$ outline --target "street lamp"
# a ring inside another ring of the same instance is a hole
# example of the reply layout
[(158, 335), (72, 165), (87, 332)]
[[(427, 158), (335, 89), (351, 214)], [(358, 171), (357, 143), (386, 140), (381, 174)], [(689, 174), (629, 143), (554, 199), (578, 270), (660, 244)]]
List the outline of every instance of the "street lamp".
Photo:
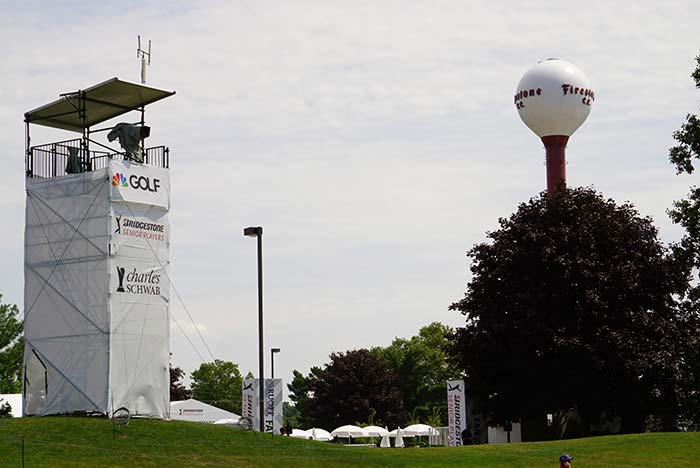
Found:
[(262, 239), (263, 229), (260, 225), (256, 227), (248, 227), (244, 229), (244, 235), (248, 237), (257, 237), (258, 275), (258, 311), (259, 345), (259, 415), (260, 432), (265, 432), (264, 427), (264, 404), (265, 400), (264, 385), (264, 368), (263, 329), (263, 297), (262, 262)]
[(278, 353), (282, 350), (279, 348), (271, 348), (271, 379), (274, 379), (274, 354)]

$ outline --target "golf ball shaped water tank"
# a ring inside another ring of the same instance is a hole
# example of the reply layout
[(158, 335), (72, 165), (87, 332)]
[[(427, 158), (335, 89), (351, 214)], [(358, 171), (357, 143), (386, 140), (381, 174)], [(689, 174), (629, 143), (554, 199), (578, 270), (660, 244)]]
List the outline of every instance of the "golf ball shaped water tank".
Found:
[(514, 103), (523, 122), (536, 134), (540, 137), (555, 136), (570, 136), (581, 126), (588, 116), (595, 99), (595, 94), (586, 75), (576, 66), (563, 60), (555, 59), (548, 59), (538, 63), (527, 70), (518, 84), (514, 98)]

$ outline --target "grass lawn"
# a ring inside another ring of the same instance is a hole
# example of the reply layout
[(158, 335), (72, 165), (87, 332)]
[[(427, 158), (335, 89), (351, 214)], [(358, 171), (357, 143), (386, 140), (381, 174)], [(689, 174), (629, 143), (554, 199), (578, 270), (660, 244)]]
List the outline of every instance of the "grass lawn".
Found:
[(676, 468), (697, 466), (700, 455), (700, 433), (665, 433), (602, 437), (565, 441), (473, 446), (452, 448), (440, 447), (433, 448), (387, 449), (352, 447), (246, 432), (226, 427), (176, 421), (134, 420), (113, 439), (111, 421), (100, 418), (48, 417), (44, 418), (0, 419), (0, 467), (21, 467), (21, 441), (24, 436), (26, 468), (95, 467), (201, 467), (443, 467), (516, 468), (556, 468), (559, 454), (566, 452), (575, 457), (573, 468)]

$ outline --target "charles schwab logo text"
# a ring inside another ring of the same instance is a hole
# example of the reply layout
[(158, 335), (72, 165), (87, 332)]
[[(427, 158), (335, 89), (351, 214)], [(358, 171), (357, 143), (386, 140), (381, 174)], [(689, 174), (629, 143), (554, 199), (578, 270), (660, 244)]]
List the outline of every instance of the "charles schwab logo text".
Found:
[(160, 284), (161, 278), (161, 274), (156, 273), (155, 270), (151, 270), (147, 273), (138, 273), (136, 268), (127, 273), (125, 268), (117, 266), (118, 279), (119, 283), (117, 288), (117, 292), (121, 292), (135, 294), (160, 295), (161, 291)]

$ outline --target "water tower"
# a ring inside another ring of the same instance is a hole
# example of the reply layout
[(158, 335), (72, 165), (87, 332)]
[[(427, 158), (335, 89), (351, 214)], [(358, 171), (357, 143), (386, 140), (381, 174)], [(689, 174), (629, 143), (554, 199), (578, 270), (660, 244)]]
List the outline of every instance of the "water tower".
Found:
[(542, 141), (546, 150), (547, 190), (551, 192), (561, 184), (566, 185), (566, 171), (565, 150), (570, 136), (581, 126), (588, 116), (595, 99), (595, 94), (586, 75), (573, 64), (559, 59), (548, 59), (538, 63), (527, 70), (518, 84), (514, 98), (514, 103), (522, 120)]
[[(62, 94), (59, 99), (24, 114), (26, 133), (26, 205), (24, 289), (25, 340), (23, 390), (25, 415), (88, 413), (110, 415), (127, 409), (131, 415), (165, 418), (169, 413), (169, 210), (170, 206), (169, 151), (165, 146), (146, 148), (144, 142), (151, 130), (145, 123), (145, 107), (175, 93), (112, 78), (89, 88)], [(36, 125), (63, 130), (75, 136), (33, 146), (29, 131)], [(133, 120), (114, 124), (107, 122), (129, 114)], [(114, 148), (117, 139), (122, 148)]]

